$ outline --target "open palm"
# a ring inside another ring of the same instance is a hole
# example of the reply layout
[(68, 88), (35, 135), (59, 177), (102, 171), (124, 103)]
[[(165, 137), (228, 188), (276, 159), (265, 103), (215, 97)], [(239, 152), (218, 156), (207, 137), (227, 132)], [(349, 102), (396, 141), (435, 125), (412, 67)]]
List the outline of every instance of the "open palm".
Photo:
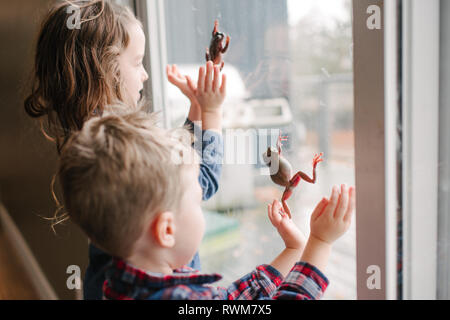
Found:
[(281, 204), (277, 199), (273, 203), (268, 205), (268, 215), (270, 220), (272, 224), (277, 230), (284, 242), (285, 242), (286, 248), (299, 249), (304, 249), (306, 242), (306, 238), (290, 217), (284, 211)]
[(167, 75), (169, 82), (176, 86), (190, 101), (191, 99), (191, 103), (196, 103), (198, 104), (197, 100), (195, 96), (196, 94), (195, 89), (196, 91), (196, 84), (187, 76), (181, 74), (177, 66), (178, 65), (168, 65), (166, 68)]

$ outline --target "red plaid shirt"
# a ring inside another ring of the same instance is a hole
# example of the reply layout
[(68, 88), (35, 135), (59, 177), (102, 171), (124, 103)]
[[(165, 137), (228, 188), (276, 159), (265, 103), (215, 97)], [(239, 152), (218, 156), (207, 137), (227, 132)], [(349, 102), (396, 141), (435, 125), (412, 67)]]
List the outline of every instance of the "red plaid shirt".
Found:
[(228, 288), (215, 287), (211, 284), (223, 278), (217, 274), (202, 274), (187, 267), (175, 270), (173, 274), (169, 275), (147, 272), (137, 269), (120, 259), (113, 259), (112, 266), (106, 271), (106, 279), (103, 286), (104, 299), (113, 300), (134, 299), (169, 300), (252, 300), (277, 299), (296, 299), (300, 300), (311, 299), (320, 299), (328, 285), (328, 279), (315, 267), (306, 263), (298, 262), (284, 280), (282, 276), (276, 269), (269, 265), (260, 265), (255, 270), (236, 281)]

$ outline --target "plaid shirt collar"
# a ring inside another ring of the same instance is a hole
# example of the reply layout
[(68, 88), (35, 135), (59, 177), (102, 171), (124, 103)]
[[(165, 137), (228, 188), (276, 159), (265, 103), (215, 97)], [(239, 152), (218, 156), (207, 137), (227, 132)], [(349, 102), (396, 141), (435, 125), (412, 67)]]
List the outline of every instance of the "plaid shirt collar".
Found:
[(150, 288), (156, 291), (162, 289), (179, 285), (200, 284), (209, 284), (221, 280), (222, 276), (218, 274), (201, 274), (197, 271), (186, 266), (182, 268), (174, 270), (174, 273), (170, 275), (165, 275), (161, 273), (147, 272), (136, 268), (119, 258), (114, 258), (112, 262), (112, 266), (107, 273), (107, 282), (114, 287), (115, 283), (120, 282), (121, 284), (128, 285), (132, 287), (146, 288)]

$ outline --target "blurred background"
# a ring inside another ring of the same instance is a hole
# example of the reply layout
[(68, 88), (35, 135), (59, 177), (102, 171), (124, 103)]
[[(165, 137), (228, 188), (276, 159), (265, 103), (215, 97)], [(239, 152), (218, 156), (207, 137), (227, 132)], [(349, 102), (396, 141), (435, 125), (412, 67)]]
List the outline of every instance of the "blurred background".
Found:
[[(0, 165), (0, 202), (4, 208), (0, 221), (0, 240), (2, 247), (0, 258), (0, 298), (35, 298), (39, 297), (52, 298), (56, 295), (63, 299), (74, 299), (80, 295), (80, 291), (67, 289), (66, 282), (68, 275), (66, 271), (69, 265), (78, 265), (83, 271), (87, 264), (87, 241), (80, 231), (69, 223), (64, 226), (58, 227), (56, 236), (51, 229), (50, 222), (42, 217), (52, 217), (56, 208), (50, 192), (50, 183), (56, 171), (57, 159), (56, 147), (44, 138), (40, 132), (38, 122), (26, 116), (23, 106), (23, 101), (29, 91), (33, 66), (34, 50), (41, 20), (53, 2), (49, 0), (22, 0), (16, 1), (0, 0)], [(22, 237), (30, 251), (20, 246), (17, 237)], [(17, 232), (10, 236), (12, 223), (17, 226)], [(39, 276), (41, 270), (45, 277)]]

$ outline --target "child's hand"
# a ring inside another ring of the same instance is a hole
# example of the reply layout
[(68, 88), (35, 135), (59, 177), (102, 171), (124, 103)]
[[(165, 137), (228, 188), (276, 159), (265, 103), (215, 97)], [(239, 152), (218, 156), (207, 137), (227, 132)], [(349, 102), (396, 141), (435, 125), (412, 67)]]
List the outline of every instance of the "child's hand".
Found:
[(197, 86), (196, 88), (191, 79), (187, 76), (187, 83), (191, 90), (195, 92), (195, 96), (200, 106), (203, 113), (221, 114), (221, 107), (226, 95), (226, 75), (222, 74), (222, 83), (220, 86), (220, 71), (219, 66), (214, 66), (210, 60), (206, 66), (206, 74), (204, 67), (200, 67)]
[(285, 244), (287, 249), (298, 249), (303, 250), (305, 246), (306, 242), (306, 238), (292, 220), (283, 210), (281, 205), (279, 201), (275, 200), (273, 203), (268, 205), (268, 215), (270, 220), (272, 224), (277, 230), (283, 240)]
[[(196, 86), (188, 76), (181, 75), (177, 66), (178, 65), (168, 65), (166, 68), (167, 75), (169, 82), (176, 86), (190, 101), (191, 105), (188, 117), (191, 121), (197, 121), (201, 120), (201, 109), (196, 97)], [(190, 87), (188, 81), (192, 82)]]
[(342, 185), (341, 190), (336, 186), (334, 186), (332, 192), (330, 200), (324, 198), (317, 206), (311, 217), (311, 232), (310, 237), (314, 237), (316, 239), (331, 245), (334, 242), (346, 232), (351, 224), (351, 220), (355, 206), (355, 190), (352, 186), (348, 189), (346, 185)]
[(177, 66), (178, 65), (167, 65), (166, 69), (167, 75), (169, 82), (173, 84), (175, 86), (190, 100), (192, 104), (198, 104), (198, 102), (195, 95), (196, 89), (196, 87), (191, 88), (188, 84), (188, 77), (184, 75), (181, 75)]

